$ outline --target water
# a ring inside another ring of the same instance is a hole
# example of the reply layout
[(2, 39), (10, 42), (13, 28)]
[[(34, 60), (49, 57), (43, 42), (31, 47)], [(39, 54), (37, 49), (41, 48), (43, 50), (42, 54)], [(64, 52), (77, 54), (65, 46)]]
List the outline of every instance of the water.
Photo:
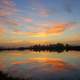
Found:
[(50, 52), (46, 51), (42, 52), (24, 51), (3, 51), (5, 52), (0, 52), (0, 71), (1, 71), (8, 74), (9, 76), (22, 78), (26, 79), (28, 78), (32, 78), (34, 80), (80, 80), (80, 52), (73, 51), (67, 52), (58, 53), (56, 52)]

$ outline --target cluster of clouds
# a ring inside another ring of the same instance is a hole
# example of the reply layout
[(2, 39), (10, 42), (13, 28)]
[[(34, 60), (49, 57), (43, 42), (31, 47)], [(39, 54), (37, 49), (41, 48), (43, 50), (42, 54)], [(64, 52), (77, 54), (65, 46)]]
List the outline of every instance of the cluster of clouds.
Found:
[[(77, 22), (72, 22), (74, 21), (70, 22), (71, 21), (67, 22), (63, 22), (63, 23), (51, 20), (45, 20), (45, 19), (43, 20), (43, 18), (44, 18), (48, 19), (49, 14), (50, 15), (54, 15), (58, 13), (55, 7), (54, 9), (53, 6), (51, 9), (47, 7), (45, 7), (45, 5), (39, 2), (41, 0), (29, 0), (30, 2), (29, 6), (30, 4), (32, 8), (32, 11), (35, 12), (35, 16), (35, 17), (39, 16), (38, 17), (40, 21), (39, 24), (36, 18), (34, 19), (35, 18), (30, 16), (24, 15), (25, 16), (20, 15), (19, 9), (16, 8), (16, 6), (17, 4), (12, 1), (14, 0), (0, 0), (0, 34), (1, 38), (0, 36), (0, 42), (1, 40), (4, 41), (7, 39), (8, 42), (10, 40), (14, 42), (19, 42), (20, 39), (20, 41), (27, 40), (29, 39), (27, 38), (33, 39), (33, 38), (37, 39), (34, 37), (38, 37), (38, 39), (42, 38), (46, 36), (46, 34), (49, 38), (51, 35), (55, 37), (55, 36), (59, 37), (57, 36), (63, 36), (64, 32), (69, 30), (71, 29), (75, 29), (77, 27)], [(72, 1), (73, 0), (63, 0), (64, 2), (64, 11), (70, 14), (71, 14), (73, 10), (71, 5)], [(69, 40), (72, 40), (74, 38), (76, 42), (76, 39), (78, 39), (78, 34), (77, 37), (75, 33), (76, 38), (75, 36), (75, 39), (74, 37)], [(80, 21), (78, 23), (79, 25), (78, 26), (80, 26)], [(7, 37), (2, 36), (4, 35)], [(22, 11), (21, 8), (20, 10)], [(44, 17), (42, 18), (40, 17)], [(26, 12), (26, 9), (25, 10)], [(34, 15), (33, 13), (32, 14)], [(40, 38), (39, 37), (40, 35)]]
[(16, 5), (12, 0), (0, 0), (0, 30), (7, 29), (8, 27), (6, 26), (11, 26), (9, 28), (12, 26), (18, 25), (17, 24), (16, 20), (11, 17), (14, 17), (15, 16), (17, 12)]
[[(32, 10), (33, 10), (40, 16), (44, 16), (53, 15), (59, 13), (56, 7), (51, 6), (47, 7), (39, 0), (31, 0), (29, 1), (31, 6), (32, 6)], [(64, 12), (71, 14), (73, 11), (73, 6), (71, 6), (75, 4), (73, 4), (75, 0), (61, 0), (62, 5), (61, 3), (62, 6), (63, 4), (63, 8), (61, 8), (65, 11)], [(56, 3), (56, 4), (59, 8), (59, 4), (58, 6), (59, 3)]]
[[(22, 21), (18, 22), (13, 18), (11, 17), (15, 17), (17, 13), (18, 9), (17, 11), (16, 4), (11, 0), (0, 0), (0, 33), (6, 32), (5, 31), (6, 27), (9, 29), (13, 29), (16, 33), (24, 33), (18, 28), (21, 28), (18, 26), (21, 26), (26, 23), (30, 23), (33, 25), (27, 28), (28, 29), (32, 32), (31, 33), (45, 32), (47, 35), (47, 33), (50, 34), (59, 34), (63, 32), (68, 28), (72, 27), (72, 26), (75, 24), (71, 22), (67, 23), (59, 23), (58, 25), (57, 21), (55, 26), (54, 24), (53, 26), (54, 22), (51, 22), (52, 25), (49, 25), (49, 23), (45, 23), (45, 25), (43, 24), (36, 24), (38, 23), (34, 24), (33, 23), (33, 19), (28, 17), (23, 17), (19, 16), (18, 18), (22, 19), (20, 20)], [(32, 0), (30, 2), (31, 6), (32, 4), (33, 10), (36, 10), (40, 16), (47, 16), (53, 13), (55, 13), (55, 9), (54, 8), (52, 13), (52, 8), (51, 10), (46, 8), (44, 5), (39, 3), (39, 1), (35, 0), (34, 1)], [(68, 12), (72, 12), (71, 6), (69, 2), (71, 1), (72, 0), (68, 1), (64, 4), (67, 4), (65, 6), (65, 10)], [(8, 24), (8, 28), (6, 25)], [(35, 30), (36, 27), (37, 30)], [(27, 32), (23, 32), (25, 33)]]
[(0, 0), (0, 17), (4, 17), (8, 16), (13, 15), (16, 10), (15, 5), (13, 2), (14, 1), (8, 0)]

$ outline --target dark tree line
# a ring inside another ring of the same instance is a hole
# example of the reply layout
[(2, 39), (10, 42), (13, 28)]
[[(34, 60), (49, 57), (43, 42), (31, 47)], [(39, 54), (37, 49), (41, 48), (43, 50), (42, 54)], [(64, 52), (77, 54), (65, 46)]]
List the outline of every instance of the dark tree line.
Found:
[(50, 51), (54, 51), (61, 52), (65, 50), (66, 51), (73, 50), (80, 51), (80, 46), (71, 45), (67, 44), (66, 45), (59, 43), (55, 44), (51, 44), (47, 45), (35, 45), (28, 47), (20, 47), (14, 48), (16, 47), (10, 48), (0, 47), (0, 51), (9, 50), (19, 50), (20, 51), (27, 50), (40, 51), (47, 51), (45, 50)]
[[(4, 72), (0, 71), (0, 80), (26, 80), (24, 79), (16, 78), (10, 76), (9, 77), (7, 73), (2, 73)], [(30, 79), (26, 79), (27, 80), (32, 80)]]
[(34, 78), (30, 77), (24, 78), (13, 77), (8, 75), (8, 73), (3, 73), (1, 70), (0, 72), (0, 80), (41, 80), (39, 79)]
[(54, 44), (46, 45), (35, 45), (30, 47), (29, 49), (33, 50), (34, 51), (47, 51), (45, 50), (50, 51), (55, 51), (60, 52), (64, 51), (65, 47), (63, 44), (59, 43), (58, 44)]

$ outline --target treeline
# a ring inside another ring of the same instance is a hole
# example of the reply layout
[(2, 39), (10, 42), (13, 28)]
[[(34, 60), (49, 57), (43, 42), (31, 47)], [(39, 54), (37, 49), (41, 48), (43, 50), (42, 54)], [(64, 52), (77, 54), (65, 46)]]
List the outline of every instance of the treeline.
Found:
[(36, 45), (29, 47), (30, 50), (37, 51), (47, 51), (45, 50), (50, 51), (54, 51), (61, 52), (65, 50), (65, 46), (63, 44), (59, 43), (58, 44), (54, 44), (46, 45)]
[(61, 52), (65, 50), (66, 51), (75, 50), (76, 51), (80, 51), (80, 46), (78, 46), (66, 44), (65, 45), (60, 43), (58, 43), (56, 44), (44, 45), (36, 45), (29, 47), (30, 50), (37, 51), (47, 51), (45, 50), (50, 51), (54, 51)]
[(26, 79), (16, 78), (18, 77), (15, 78), (10, 76), (9, 77), (7, 73), (2, 73), (4, 72), (0, 71), (0, 80), (34, 80), (30, 77)]
[(80, 46), (78, 46), (66, 44), (65, 45), (60, 43), (58, 43), (56, 44), (43, 45), (35, 45), (28, 47), (24, 47), (12, 48), (8, 48), (0, 47), (0, 51), (9, 50), (23, 50), (21, 51), (26, 50), (40, 51), (47, 51), (45, 50), (50, 51), (54, 51), (61, 52), (65, 50), (66, 51), (73, 50), (80, 51)]

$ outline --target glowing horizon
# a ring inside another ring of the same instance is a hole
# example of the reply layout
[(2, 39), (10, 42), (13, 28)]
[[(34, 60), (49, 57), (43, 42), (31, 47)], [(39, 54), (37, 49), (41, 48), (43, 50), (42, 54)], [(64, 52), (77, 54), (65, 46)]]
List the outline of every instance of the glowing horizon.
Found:
[[(79, 6), (80, 1), (78, 0), (71, 1), (73, 0), (68, 1), (66, 0), (65, 2), (62, 0), (29, 0), (22, 0), (24, 1), (17, 0), (11, 1), (13, 0), (1, 0), (0, 6), (1, 4), (0, 13), (0, 44), (2, 45), (4, 43), (11, 44), (12, 46), (12, 43), (20, 44), (20, 42), (26, 43), (26, 42), (34, 44), (40, 44), (61, 42), (65, 43), (66, 42), (78, 44), (80, 44), (80, 37), (79, 39), (80, 33), (80, 14), (80, 9), (79, 11), (80, 5)], [(74, 4), (75, 2), (75, 6)], [(67, 6), (68, 5), (70, 6)]]

